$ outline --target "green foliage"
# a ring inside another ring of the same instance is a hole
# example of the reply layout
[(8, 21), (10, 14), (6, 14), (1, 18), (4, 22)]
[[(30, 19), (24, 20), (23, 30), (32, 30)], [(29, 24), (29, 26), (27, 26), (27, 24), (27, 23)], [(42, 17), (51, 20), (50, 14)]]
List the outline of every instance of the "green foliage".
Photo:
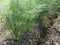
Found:
[[(29, 28), (35, 25), (36, 23), (35, 22), (35, 18), (37, 18), (38, 14), (37, 16), (38, 11), (39, 13), (40, 11), (43, 6), (46, 6), (44, 4), (40, 5), (38, 5), (36, 0), (31, 1), (33, 0), (30, 1), (26, 0), (11, 0), (10, 7), (8, 14), (6, 16), (6, 23), (5, 23), (7, 28), (10, 30), (12, 30), (12, 31), (14, 35), (14, 37), (17, 41), (19, 37), (19, 31), (27, 32)], [(42, 12), (42, 11), (41, 10), (41, 12)]]
[[(46, 20), (48, 19), (46, 16), (51, 13), (51, 14), (56, 12), (57, 7), (59, 7), (60, 5), (57, 5), (60, 3), (56, 2), (60, 0), (47, 0), (49, 1), (45, 0), (10, 0), (10, 7), (7, 13), (8, 14), (4, 16), (6, 16), (6, 23), (5, 24), (7, 28), (13, 32), (14, 36), (14, 37), (17, 41), (19, 37), (19, 31), (26, 32), (28, 31), (30, 27), (34, 26), (38, 23), (36, 23), (36, 19), (40, 16), (40, 19), (45, 20), (45, 22), (50, 20)], [(43, 19), (43, 17), (44, 17), (44, 18)]]

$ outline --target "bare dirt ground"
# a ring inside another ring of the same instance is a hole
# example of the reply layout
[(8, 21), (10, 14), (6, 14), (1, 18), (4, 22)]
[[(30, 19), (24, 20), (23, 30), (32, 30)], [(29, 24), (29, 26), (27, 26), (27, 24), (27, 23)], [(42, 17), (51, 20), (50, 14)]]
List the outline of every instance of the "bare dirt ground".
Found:
[(60, 45), (60, 15), (54, 22), (53, 26), (50, 27), (49, 32), (46, 37), (47, 37), (47, 39), (44, 44), (41, 45)]
[(8, 30), (4, 30), (3, 27), (4, 23), (0, 22), (0, 45), (2, 45), (2, 44), (4, 41), (5, 40), (9, 37), (10, 33), (10, 31)]

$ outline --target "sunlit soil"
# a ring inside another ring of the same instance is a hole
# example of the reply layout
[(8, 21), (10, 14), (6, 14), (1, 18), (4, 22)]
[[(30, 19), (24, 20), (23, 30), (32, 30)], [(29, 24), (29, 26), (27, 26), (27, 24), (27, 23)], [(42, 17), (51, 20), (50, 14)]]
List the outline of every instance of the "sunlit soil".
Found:
[(0, 31), (0, 43), (1, 43), (8, 38), (9, 34), (10, 36), (10, 31), (8, 30), (4, 30), (6, 31)]

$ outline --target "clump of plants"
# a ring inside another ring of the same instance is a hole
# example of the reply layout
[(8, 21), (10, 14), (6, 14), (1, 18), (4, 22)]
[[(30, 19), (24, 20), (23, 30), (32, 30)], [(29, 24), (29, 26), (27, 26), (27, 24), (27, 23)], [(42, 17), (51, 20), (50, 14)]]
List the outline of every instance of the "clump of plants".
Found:
[(19, 31), (26, 32), (28, 31), (30, 27), (34, 26), (39, 23), (37, 22), (36, 22), (38, 18), (42, 20), (46, 23), (47, 21), (51, 22), (50, 21), (47, 16), (49, 16), (47, 15), (51, 13), (52, 15), (52, 11), (54, 13), (57, 11), (55, 9), (57, 8), (58, 4), (56, 6), (56, 1), (58, 0), (47, 0), (49, 1), (45, 0), (10, 0), (10, 7), (7, 13), (8, 14), (4, 16), (6, 16), (6, 20), (5, 24), (6, 28), (12, 31), (14, 35), (14, 39), (17, 40), (19, 39)]
[[(5, 22), (6, 28), (7, 28), (13, 32), (14, 35), (14, 39), (17, 40), (19, 39), (19, 31), (25, 32), (24, 33), (28, 31), (30, 27), (34, 26), (34, 25), (36, 25), (35, 19), (39, 16), (36, 14), (40, 12), (39, 10), (41, 10), (42, 7), (45, 6), (45, 4), (42, 4), (42, 5), (38, 5), (39, 4), (38, 1), (34, 0), (32, 1), (32, 0), (11, 0), (11, 2), (10, 2), (10, 8), (9, 8), (9, 11), (7, 12), (7, 15), (6, 15), (6, 22)], [(38, 3), (38, 4), (37, 3)]]

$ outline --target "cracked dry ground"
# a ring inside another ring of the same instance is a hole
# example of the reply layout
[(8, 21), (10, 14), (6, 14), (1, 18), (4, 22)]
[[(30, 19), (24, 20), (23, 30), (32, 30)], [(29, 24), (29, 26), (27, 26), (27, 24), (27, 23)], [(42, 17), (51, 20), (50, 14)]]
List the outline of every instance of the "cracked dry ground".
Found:
[[(19, 41), (15, 42), (16, 41), (13, 41), (11, 34), (12, 33), (8, 30), (5, 30), (0, 31), (0, 41), (0, 45), (60, 45), (60, 16), (58, 16), (58, 18), (54, 20), (54, 24), (49, 28), (49, 33), (47, 33), (46, 38), (42, 39), (41, 40), (40, 33), (37, 25), (36, 27), (30, 29), (27, 33), (23, 34), (25, 33), (20, 34), (20, 38)], [(2, 23), (0, 23), (0, 30), (1, 30), (2, 26)]]

